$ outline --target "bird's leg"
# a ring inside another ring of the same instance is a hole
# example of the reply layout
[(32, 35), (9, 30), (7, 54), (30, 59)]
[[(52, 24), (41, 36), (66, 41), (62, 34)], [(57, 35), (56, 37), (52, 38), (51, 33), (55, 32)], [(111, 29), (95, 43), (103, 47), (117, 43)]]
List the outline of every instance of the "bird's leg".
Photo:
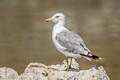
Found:
[(69, 69), (69, 65), (68, 60), (69, 62), (68, 58), (68, 56), (66, 60), (67, 66), (67, 72)]
[(70, 57), (70, 61), (69, 70), (71, 68), (72, 62), (72, 57)]

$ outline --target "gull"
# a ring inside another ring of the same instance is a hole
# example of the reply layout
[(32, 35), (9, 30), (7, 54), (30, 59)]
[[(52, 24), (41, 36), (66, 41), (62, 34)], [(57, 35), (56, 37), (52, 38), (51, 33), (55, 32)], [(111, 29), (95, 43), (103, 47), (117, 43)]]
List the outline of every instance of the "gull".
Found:
[[(46, 22), (48, 22), (52, 21), (54, 24), (53, 30), (52, 33), (52, 38), (53, 42), (58, 50), (59, 51), (64, 54), (67, 58), (66, 60), (67, 64), (67, 70), (69, 70), (71, 66), (72, 62), (72, 58), (78, 58), (83, 57), (91, 61), (91, 59), (92, 59), (96, 60), (101, 59), (101, 58), (97, 56), (92, 54), (88, 48), (86, 46), (82, 38), (77, 34), (69, 30), (65, 27), (66, 19), (64, 15), (65, 14), (59, 13), (54, 14), (51, 18), (46, 19)], [(70, 57), (70, 65), (68, 65), (68, 60)]]

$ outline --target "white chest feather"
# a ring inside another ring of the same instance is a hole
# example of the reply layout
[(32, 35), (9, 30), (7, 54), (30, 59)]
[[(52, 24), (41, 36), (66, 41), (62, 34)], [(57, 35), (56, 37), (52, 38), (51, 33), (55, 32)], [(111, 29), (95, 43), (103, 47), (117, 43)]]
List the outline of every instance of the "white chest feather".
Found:
[(55, 39), (57, 34), (64, 30), (66, 30), (66, 28), (64, 27), (54, 26), (52, 34), (52, 38), (53, 42), (58, 50), (60, 51), (62, 51), (60, 50), (65, 48), (61, 46), (56, 40), (57, 39)]

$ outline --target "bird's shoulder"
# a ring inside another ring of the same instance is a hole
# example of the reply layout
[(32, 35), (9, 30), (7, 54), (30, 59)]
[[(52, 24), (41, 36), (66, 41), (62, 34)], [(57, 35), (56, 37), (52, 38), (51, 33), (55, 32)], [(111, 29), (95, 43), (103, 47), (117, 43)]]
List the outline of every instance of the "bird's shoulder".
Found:
[(83, 42), (83, 40), (80, 35), (76, 34), (76, 33), (71, 31), (67, 29), (65, 30), (64, 30), (60, 32), (56, 35), (56, 38), (63, 39), (70, 41), (76, 42), (75, 41), (79, 42)]

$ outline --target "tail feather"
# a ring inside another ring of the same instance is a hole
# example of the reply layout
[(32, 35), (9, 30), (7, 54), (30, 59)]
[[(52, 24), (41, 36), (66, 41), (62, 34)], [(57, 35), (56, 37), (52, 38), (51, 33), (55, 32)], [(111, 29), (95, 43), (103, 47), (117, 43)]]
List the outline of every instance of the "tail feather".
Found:
[(96, 60), (99, 59), (103, 59), (98, 56), (94, 55), (93, 55), (91, 56), (90, 57)]
[(91, 58), (95, 60), (102, 59), (101, 57), (94, 55), (88, 55), (80, 54), (83, 56), (87, 58)]

